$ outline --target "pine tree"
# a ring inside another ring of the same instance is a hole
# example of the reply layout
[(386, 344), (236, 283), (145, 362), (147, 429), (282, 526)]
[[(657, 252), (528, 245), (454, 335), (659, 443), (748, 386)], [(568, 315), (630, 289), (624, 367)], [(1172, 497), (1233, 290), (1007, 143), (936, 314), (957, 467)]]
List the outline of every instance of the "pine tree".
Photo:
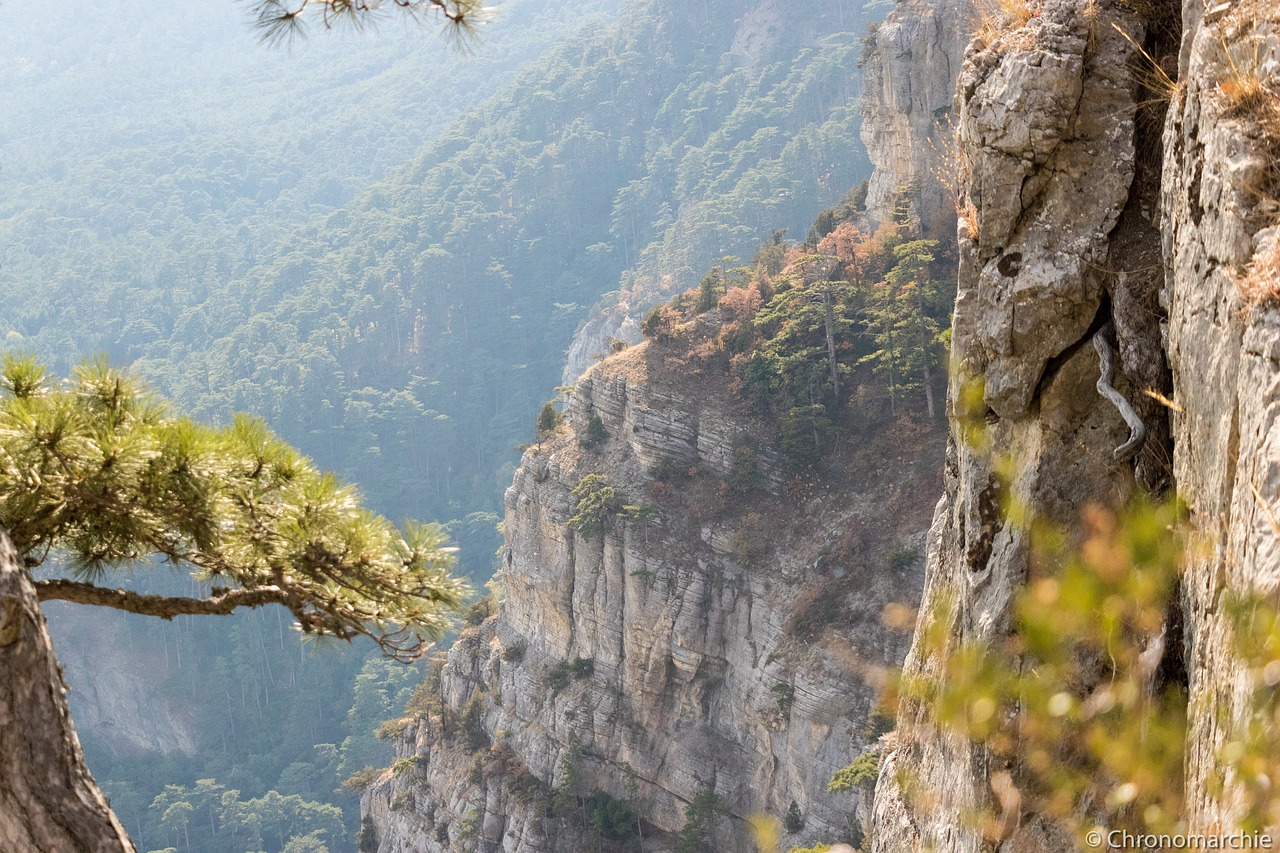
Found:
[(941, 287), (928, 275), (937, 241), (917, 240), (897, 245), (893, 251), (897, 262), (882, 282), (874, 287), (866, 308), (867, 329), (875, 344), (875, 350), (860, 361), (873, 363), (875, 368), (886, 380), (892, 408), (896, 411), (897, 399), (908, 390), (923, 388), (930, 418), (934, 416), (934, 406), (931, 368), (937, 357), (935, 351), (939, 338), (939, 324), (932, 314)]
[[(390, 657), (413, 658), (449, 625), (467, 590), (448, 573), (453, 559), (438, 526), (407, 525), (405, 534), (359, 505), (356, 493), (273, 436), (263, 424), (245, 416), (218, 430), (178, 416), (136, 381), (100, 361), (82, 364), (71, 381), (53, 384), (34, 359), (7, 357), (0, 364), (0, 672), (0, 786), (14, 808), (0, 810), (0, 835), (21, 850), (85, 849), (129, 853), (135, 849), (88, 772), (66, 708), (65, 690), (38, 602), (59, 599), (170, 619), (176, 615), (227, 614), (239, 608), (279, 604), (290, 611), (304, 632), (348, 639), (367, 635)], [(156, 556), (188, 570), (205, 595), (187, 597), (146, 594), (107, 585), (107, 581), (141, 571), (140, 560)], [(184, 797), (165, 807), (164, 824), (187, 846), (195, 807)], [(32, 572), (54, 553), (63, 558), (71, 578), (33, 579)], [(37, 762), (51, 771), (31, 774)]]
[(286, 43), (305, 34), (309, 20), (318, 19), (324, 28), (330, 29), (337, 25), (346, 24), (358, 29), (372, 24), (382, 12), (395, 11), (416, 18), (438, 17), (444, 20), (457, 39), (473, 36), (477, 26), (484, 21), (485, 6), (482, 0), (353, 0), (298, 0), (292, 3), (285, 0), (253, 0), (251, 14), (263, 40), (269, 44)]
[(554, 430), (560, 421), (560, 416), (554, 406), (551, 402), (545, 402), (536, 421), (536, 432), (540, 438)]
[[(280, 604), (289, 609), (304, 632), (347, 638), (370, 636), (389, 656), (412, 659), (447, 628), (465, 593), (464, 584), (448, 574), (454, 558), (439, 526), (409, 524), (402, 535), (385, 519), (359, 506), (357, 491), (318, 469), (256, 419), (238, 415), (228, 428), (215, 429), (172, 414), (164, 402), (133, 379), (98, 360), (80, 365), (71, 381), (52, 386), (34, 359), (6, 356), (0, 369), (0, 521), (28, 569), (37, 567), (54, 551), (65, 556), (74, 579), (36, 580), (38, 598), (99, 605), (168, 619), (178, 615), (227, 614), (238, 608)], [(203, 598), (149, 595), (98, 584), (136, 571), (140, 561), (153, 555), (189, 569), (195, 581), (211, 585)]]

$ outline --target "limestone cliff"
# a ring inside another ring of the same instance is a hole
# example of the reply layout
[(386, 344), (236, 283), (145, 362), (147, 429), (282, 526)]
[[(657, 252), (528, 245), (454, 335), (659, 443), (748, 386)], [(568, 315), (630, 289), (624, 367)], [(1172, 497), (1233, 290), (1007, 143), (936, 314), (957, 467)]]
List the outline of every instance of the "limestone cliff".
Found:
[(874, 29), (866, 46), (861, 136), (875, 169), (869, 183), (866, 207), (869, 218), (876, 222), (891, 221), (902, 197), (912, 223), (934, 236), (950, 231), (954, 224), (950, 177), (955, 168), (953, 144), (954, 118), (952, 102), (969, 35), (967, 23), (972, 16), (973, 0), (901, 0), (880, 26)]
[[(1228, 593), (1249, 589), (1274, 595), (1280, 552), (1269, 504), (1280, 491), (1274, 389), (1280, 357), (1280, 317), (1272, 309), (1243, 302), (1237, 283), (1255, 252), (1266, 251), (1274, 232), (1275, 130), (1230, 97), (1242, 74), (1273, 82), (1280, 57), (1276, 12), (1257, 3), (1209, 4), (1188, 0), (1181, 14), (1158, 3), (1046, 1), (980, 31), (968, 53), (957, 93), (962, 165), (961, 267), (954, 325), (952, 434), (945, 489), (930, 536), (921, 627), (945, 613), (946, 643), (929, 644), (920, 627), (906, 666), (910, 675), (936, 679), (947, 662), (945, 650), (965, 641), (1001, 638), (1010, 627), (1011, 603), (1028, 576), (1028, 533), (1001, 513), (1006, 501), (1071, 528), (1086, 501), (1114, 506), (1137, 492), (1182, 494), (1213, 546), (1186, 568), (1179, 601), (1166, 622), (1165, 669), (1188, 683), (1187, 788), (1189, 828), (1221, 832), (1239, 819), (1239, 798), (1212, 795), (1216, 748), (1247, 711), (1253, 683), (1235, 654), (1222, 602)], [(984, 749), (938, 726), (927, 703), (909, 698), (902, 706), (896, 748), (883, 763), (875, 801), (875, 851), (1068, 850), (1078, 843), (1045, 816), (1015, 805), (1005, 821), (984, 833), (955, 816), (1005, 808), (991, 788), (995, 772), (1020, 773)], [(1095, 391), (1099, 358), (1089, 341), (1111, 321), (1119, 352), (1121, 393), (1136, 405), (1150, 433), (1140, 457), (1117, 461), (1112, 453), (1129, 435), (1116, 410)], [(996, 456), (965, 442), (965, 429), (984, 422), (991, 447), (1014, 462), (1007, 481), (992, 469)], [(980, 388), (981, 404), (963, 408), (966, 387)], [(1153, 405), (1147, 389), (1172, 398), (1172, 406)]]
[[(1169, 312), (1167, 350), (1174, 383), (1174, 476), (1196, 522), (1214, 545), (1187, 569), (1181, 605), (1186, 627), (1185, 661), (1190, 699), (1187, 782), (1189, 823), (1196, 832), (1236, 824), (1241, 804), (1230, 789), (1220, 799), (1212, 796), (1216, 752), (1231, 728), (1247, 717), (1254, 683), (1237, 656), (1222, 601), (1233, 592), (1254, 591), (1274, 601), (1280, 577), (1280, 535), (1273, 508), (1280, 495), (1280, 401), (1275, 394), (1280, 375), (1280, 318), (1273, 298), (1280, 288), (1274, 261), (1261, 284), (1271, 292), (1270, 303), (1246, 304), (1237, 283), (1253, 258), (1275, 253), (1277, 168), (1280, 140), (1275, 86), (1280, 68), (1280, 10), (1253, 0), (1206, 6), (1185, 0), (1183, 37), (1177, 67), (1181, 85), (1174, 97), (1164, 135), (1165, 156), (1163, 192), (1165, 287), (1161, 297)], [(1248, 87), (1253, 81), (1273, 87), (1252, 103), (1241, 103), (1233, 87)]]
[[(750, 414), (729, 390), (725, 369), (701, 362), (682, 346), (648, 342), (595, 365), (576, 385), (563, 427), (527, 453), (506, 496), (504, 595), (496, 617), (467, 631), (450, 652), (441, 676), (444, 711), (410, 720), (397, 746), (402, 761), (365, 795), (366, 849), (389, 853), (446, 850), (470, 837), (492, 851), (568, 851), (587, 848), (568, 821), (550, 817), (551, 789), (569, 787), (584, 800), (597, 790), (633, 804), (647, 851), (672, 849), (669, 835), (683, 829), (687, 804), (713, 790), (726, 809), (713, 823), (712, 848), (727, 851), (751, 850), (744, 818), (758, 811), (783, 816), (794, 801), (805, 825), (791, 843), (851, 837), (859, 795), (827, 793), (828, 778), (874, 744), (865, 729), (883, 670), (905, 655), (905, 636), (881, 625), (883, 607), (894, 600), (911, 606), (920, 583), (921, 548), (941, 460), (935, 432), (870, 429), (835, 458), (826, 477), (791, 477), (778, 459), (776, 426)], [(601, 474), (626, 506), (591, 536), (569, 524), (578, 503), (572, 489), (590, 474)], [(729, 486), (742, 481), (743, 447), (750, 447), (755, 488)], [(606, 436), (583, 446), (595, 417)]]

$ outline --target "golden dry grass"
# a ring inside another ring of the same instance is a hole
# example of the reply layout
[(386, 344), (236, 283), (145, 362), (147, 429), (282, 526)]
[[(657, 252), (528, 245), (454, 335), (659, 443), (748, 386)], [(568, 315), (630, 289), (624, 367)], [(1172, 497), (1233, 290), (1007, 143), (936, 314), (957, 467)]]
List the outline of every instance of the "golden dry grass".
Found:
[(1022, 29), (1038, 13), (1028, 0), (976, 0), (974, 6), (976, 14), (974, 19), (976, 25), (973, 34), (974, 41), (983, 47), (990, 45), (1000, 36)]

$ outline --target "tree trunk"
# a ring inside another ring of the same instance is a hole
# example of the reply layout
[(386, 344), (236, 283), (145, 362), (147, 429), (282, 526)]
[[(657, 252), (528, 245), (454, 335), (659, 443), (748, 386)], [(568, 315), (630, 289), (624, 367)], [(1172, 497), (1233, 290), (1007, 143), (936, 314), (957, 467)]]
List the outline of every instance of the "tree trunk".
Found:
[(833, 385), (834, 395), (838, 403), (839, 391), (838, 367), (836, 355), (834, 336), (834, 308), (831, 290), (829, 286), (823, 288), (824, 320), (825, 334), (827, 346), (830, 372)]
[(0, 530), (0, 850), (16, 853), (137, 853), (84, 764), (83, 755), (64, 700), (66, 691), (30, 576), (19, 563), (8, 537)]
[(928, 362), (929, 354), (926, 352), (925, 360), (923, 368), (923, 377), (927, 408), (927, 416), (930, 421), (933, 421), (935, 417), (935, 411), (934, 396), (931, 377), (931, 373)]

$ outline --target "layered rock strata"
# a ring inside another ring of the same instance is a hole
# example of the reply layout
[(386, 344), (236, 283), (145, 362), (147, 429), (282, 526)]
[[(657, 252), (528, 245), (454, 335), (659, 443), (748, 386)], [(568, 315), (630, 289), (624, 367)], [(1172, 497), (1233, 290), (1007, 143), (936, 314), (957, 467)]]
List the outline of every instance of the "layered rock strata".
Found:
[[(831, 774), (874, 745), (866, 727), (882, 672), (905, 655), (906, 636), (883, 626), (881, 612), (889, 602), (912, 603), (920, 582), (920, 554), (941, 458), (908, 441), (897, 455), (828, 485), (786, 474), (775, 450), (776, 428), (745, 413), (728, 391), (724, 372), (701, 368), (686, 355), (648, 342), (602, 362), (579, 380), (561, 430), (528, 452), (506, 496), (504, 595), (497, 617), (464, 633), (441, 673), (444, 715), (412, 720), (398, 744), (399, 756), (414, 763), (411, 771), (388, 775), (365, 795), (369, 848), (385, 853), (445, 850), (467, 832), (487, 850), (521, 852), (586, 849), (571, 823), (549, 812), (552, 788), (570, 789), (584, 799), (597, 790), (632, 804), (647, 850), (671, 849), (660, 841), (685, 827), (688, 804), (713, 791), (723, 811), (712, 820), (710, 844), (717, 850), (751, 850), (745, 818), (753, 813), (786, 814), (794, 801), (805, 826), (788, 840), (798, 844), (854, 835), (859, 794), (826, 791)], [(601, 474), (627, 509), (590, 536), (570, 523), (579, 502), (572, 490), (589, 474)], [(740, 488), (744, 445), (752, 448), (755, 488)], [(468, 745), (458, 728), (469, 715), (484, 731)], [(594, 417), (608, 436), (591, 446), (581, 446)]]

